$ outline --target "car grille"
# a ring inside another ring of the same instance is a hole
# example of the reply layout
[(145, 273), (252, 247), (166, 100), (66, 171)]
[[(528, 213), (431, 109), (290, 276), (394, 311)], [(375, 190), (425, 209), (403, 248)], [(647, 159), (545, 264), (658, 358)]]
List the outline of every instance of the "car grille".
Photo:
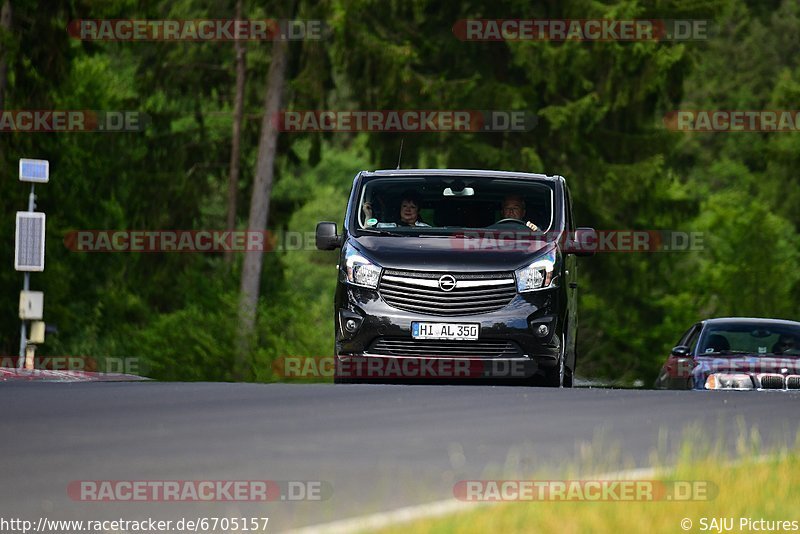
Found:
[(787, 377), (786, 381), (787, 389), (800, 389), (800, 375), (792, 375)]
[[(516, 295), (516, 285), (513, 273), (457, 273), (386, 270), (382, 275), (379, 288), (380, 294), (386, 303), (398, 309), (434, 315), (449, 316), (480, 314), (500, 309), (507, 305)], [(450, 274), (456, 281), (456, 286), (450, 291), (445, 291), (439, 288), (439, 278)]]
[(522, 357), (521, 348), (515, 342), (503, 340), (456, 341), (444, 340), (418, 340), (403, 338), (378, 338), (371, 346), (368, 352), (377, 355), (381, 355), (423, 358), (427, 357), (450, 358), (507, 358)]
[(762, 389), (784, 389), (784, 376), (777, 374), (762, 374), (758, 376), (760, 383)]

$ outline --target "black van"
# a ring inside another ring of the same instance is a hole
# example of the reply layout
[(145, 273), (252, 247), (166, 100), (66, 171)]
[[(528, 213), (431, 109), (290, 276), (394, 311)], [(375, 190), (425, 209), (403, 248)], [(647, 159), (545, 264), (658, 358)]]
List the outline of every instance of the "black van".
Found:
[(319, 222), (316, 232), (316, 247), (322, 250), (342, 249), (338, 266), (339, 279), (335, 297), (335, 382), (399, 379), (517, 378), (532, 383), (571, 387), (576, 364), (577, 300), (577, 272), (575, 256), (592, 254), (586, 243), (595, 237), (592, 228), (575, 229), (570, 194), (564, 177), (512, 172), (468, 170), (395, 170), (360, 172), (354, 179), (341, 235), (333, 222)]

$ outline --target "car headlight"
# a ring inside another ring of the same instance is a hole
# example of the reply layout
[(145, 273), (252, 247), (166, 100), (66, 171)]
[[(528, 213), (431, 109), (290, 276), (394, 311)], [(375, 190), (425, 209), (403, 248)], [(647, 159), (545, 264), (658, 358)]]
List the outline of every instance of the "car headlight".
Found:
[(722, 389), (729, 390), (749, 390), (754, 389), (753, 381), (749, 375), (745, 374), (713, 373), (707, 377), (705, 384), (705, 389), (714, 389), (718, 390)]
[(381, 268), (370, 261), (360, 254), (354, 247), (347, 245), (344, 252), (345, 266), (345, 276), (348, 283), (355, 285), (374, 289), (377, 288), (381, 272)]
[(556, 250), (554, 248), (538, 259), (527, 266), (519, 269), (515, 271), (518, 292), (522, 292), (531, 291), (556, 287), (556, 280), (557, 276), (555, 272), (557, 260)]

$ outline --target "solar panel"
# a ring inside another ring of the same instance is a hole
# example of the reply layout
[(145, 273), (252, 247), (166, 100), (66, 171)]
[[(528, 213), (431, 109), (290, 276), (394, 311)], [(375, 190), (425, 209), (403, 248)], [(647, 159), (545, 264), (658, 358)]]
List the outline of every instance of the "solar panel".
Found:
[(38, 212), (16, 212), (16, 232), (14, 262), (16, 271), (44, 271), (45, 222), (45, 214)]
[(23, 158), (19, 160), (19, 177), (20, 181), (39, 183), (47, 183), (49, 180), (49, 161), (45, 160), (27, 159)]

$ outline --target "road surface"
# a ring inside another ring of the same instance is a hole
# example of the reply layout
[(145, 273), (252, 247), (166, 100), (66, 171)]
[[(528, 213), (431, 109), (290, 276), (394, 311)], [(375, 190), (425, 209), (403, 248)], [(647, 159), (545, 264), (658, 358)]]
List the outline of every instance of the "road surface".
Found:
[[(67, 519), (177, 519), (207, 517), (268, 517), (270, 533), (454, 497), (453, 486), (458, 480), (556, 474), (564, 464), (580, 465), (596, 472), (651, 465), (655, 449), (669, 462), (687, 428), (706, 428), (711, 439), (721, 424), (735, 442), (739, 424), (758, 427), (766, 448), (793, 443), (800, 421), (797, 410), (799, 393), (685, 392), (599, 389), (555, 389), (490, 386), (445, 386), (191, 383), (9, 383), (0, 385), (0, 403), (5, 411), (0, 423), (0, 443), (5, 457), (0, 470), (0, 517)], [(324, 500), (257, 502), (83, 502), (68, 494), (70, 481), (234, 480), (319, 481), (327, 488)]]

